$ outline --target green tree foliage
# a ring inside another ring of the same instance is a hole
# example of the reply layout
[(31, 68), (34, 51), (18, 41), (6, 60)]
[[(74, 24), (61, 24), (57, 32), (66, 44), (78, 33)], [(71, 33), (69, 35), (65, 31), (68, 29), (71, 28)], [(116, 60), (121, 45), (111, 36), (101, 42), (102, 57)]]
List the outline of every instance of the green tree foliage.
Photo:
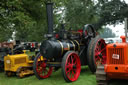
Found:
[[(6, 39), (11, 38), (12, 32), (15, 31), (16, 33), (16, 39), (18, 39), (24, 41), (37, 41), (41, 40), (42, 37), (43, 39), (43, 33), (45, 32), (46, 24), (46, 19), (44, 3), (40, 3), (43, 1), (39, 0), (38, 1), (32, 0), (27, 1), (25, 0), (2, 0), (4, 1), (0, 1), (0, 5), (1, 11), (0, 9), (1, 15), (0, 17), (1, 21), (0, 19), (1, 28), (0, 26), (1, 32), (4, 34), (1, 34), (0, 42), (1, 41), (2, 41)], [(7, 37), (7, 38), (1, 37), (3, 36)]]
[[(1, 12), (0, 21), (0, 29), (2, 33), (0, 35), (0, 41), (9, 40), (7, 39), (11, 38), (12, 32), (16, 31), (16, 39), (23, 41), (40, 41), (45, 38), (43, 36), (46, 32), (47, 34), (47, 20), (46, 13), (45, 0), (28, 0), (30, 1), (24, 0), (1, 0), (0, 3), (0, 14)], [(58, 2), (58, 4), (56, 3), (54, 7), (54, 9), (58, 9), (60, 5), (60, 1), (59, 0), (55, 0), (55, 2)], [(58, 23), (57, 17), (60, 17), (60, 15), (56, 15), (55, 17), (54, 15), (54, 21), (56, 25)], [(54, 26), (56, 27), (58, 26)]]
[[(100, 29), (103, 25), (110, 24), (116, 24), (123, 21), (124, 17), (128, 17), (128, 8), (127, 10), (128, 5), (124, 1), (118, 0), (114, 1), (116, 0), (52, 0), (54, 3), (54, 27), (55, 29), (60, 27), (60, 23), (64, 22), (67, 29), (71, 27), (75, 30), (78, 29), (83, 28), (84, 25), (89, 23), (90, 24), (94, 24), (95, 26), (95, 28)], [(48, 1), (46, 0), (0, 0), (0, 41), (4, 41), (9, 39), (14, 31), (16, 32), (16, 39), (18, 39), (24, 41), (40, 41), (45, 38), (43, 36), (46, 32), (47, 34), (47, 19), (46, 14), (45, 1)]]
[(127, 13), (128, 15), (128, 11), (127, 7), (128, 9), (128, 4), (125, 3), (127, 2), (120, 0), (98, 0), (98, 3), (94, 6), (98, 9), (96, 9), (98, 17), (99, 17), (98, 22), (97, 22), (95, 27), (97, 28), (101, 28), (101, 26), (109, 24), (113, 25), (114, 24), (122, 23), (123, 22), (125, 17), (128, 17)]
[(85, 24), (94, 23), (97, 21), (97, 17), (96, 12), (94, 5), (95, 5), (93, 1), (94, 0), (67, 0), (67, 2), (65, 4), (65, 9), (66, 7), (65, 12), (65, 17), (66, 25), (67, 23), (68, 27), (72, 27), (74, 29), (78, 29), (83, 28), (83, 27)]
[[(0, 24), (1, 33), (2, 32), (4, 33), (0, 35), (4, 36), (8, 36), (7, 38), (11, 38), (12, 32), (15, 31), (16, 31), (17, 38), (20, 37), (18, 38), (22, 40), (26, 38), (28, 33), (34, 22), (33, 22), (32, 18), (30, 18), (28, 13), (25, 13), (27, 12), (23, 9), (22, 5), (23, 3), (21, 1), (17, 0), (1, 0), (0, 2), (0, 6), (2, 10), (0, 11), (1, 13), (0, 20), (1, 18), (0, 22), (1, 26)], [(1, 40), (2, 41), (6, 39), (6, 38), (2, 37)], [(28, 31), (25, 31), (26, 30)]]
[(3, 2), (6, 0), (1, 0), (0, 3), (0, 41), (4, 41), (9, 39), (11, 35), (13, 30), (12, 29), (12, 25), (10, 17), (12, 15), (8, 14), (10, 13), (8, 9), (10, 8), (7, 7), (7, 3)]
[[(24, 38), (28, 38), (24, 40), (31, 41), (41, 41), (43, 37), (43, 35), (46, 31), (47, 26), (46, 19), (46, 15), (45, 10), (46, 12), (45, 6), (43, 1), (39, 0), (38, 1), (36, 0), (32, 0), (26, 1), (28, 0), (22, 0), (23, 5), (22, 6), (23, 8), (26, 12), (31, 20), (29, 21), (30, 25), (29, 23), (30, 26), (25, 26), (30, 28), (26, 29), (25, 30), (24, 28), (23, 33), (28, 32), (24, 35), (26, 36), (23, 36)], [(21, 36), (23, 35), (20, 33), (18, 33), (22, 31), (20, 30), (18, 30), (20, 31), (16, 34), (20, 34)], [(19, 38), (21, 38), (20, 35)], [(25, 35), (27, 34), (27, 36)]]

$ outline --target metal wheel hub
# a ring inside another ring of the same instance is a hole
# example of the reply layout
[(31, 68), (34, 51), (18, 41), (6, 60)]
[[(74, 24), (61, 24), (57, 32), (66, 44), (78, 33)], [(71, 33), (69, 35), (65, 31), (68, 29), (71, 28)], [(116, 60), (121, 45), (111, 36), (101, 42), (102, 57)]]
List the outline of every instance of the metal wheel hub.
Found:
[(98, 55), (101, 59), (102, 57), (103, 56), (101, 52), (98, 52)]

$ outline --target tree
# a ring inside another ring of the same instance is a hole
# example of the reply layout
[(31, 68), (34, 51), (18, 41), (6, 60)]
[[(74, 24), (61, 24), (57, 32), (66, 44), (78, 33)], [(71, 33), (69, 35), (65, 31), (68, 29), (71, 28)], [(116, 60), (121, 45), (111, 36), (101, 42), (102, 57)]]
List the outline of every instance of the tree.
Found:
[[(11, 38), (12, 32), (16, 31), (16, 39), (24, 41), (38, 41), (42, 40), (43, 34), (45, 31), (46, 33), (46, 25), (47, 25), (45, 21), (46, 19), (45, 10), (43, 5), (44, 3), (40, 0), (37, 1), (33, 0), (25, 1), (27, 0), (1, 0), (0, 3), (0, 16), (1, 14), (0, 19), (0, 29), (3, 34), (0, 34), (1, 38), (0, 37), (0, 41), (3, 41), (8, 39)], [(3, 36), (5, 37), (2, 37)]]
[(97, 0), (99, 1), (91, 0), (64, 0), (63, 3), (64, 3), (63, 8), (64, 6), (64, 11), (63, 9), (64, 14), (63, 18), (66, 23), (67, 28), (72, 27), (74, 29), (78, 29), (83, 28), (84, 25), (89, 23), (90, 24), (94, 24), (94, 28), (95, 26), (96, 30), (98, 30), (102, 28), (102, 26), (104, 26), (108, 24), (117, 24), (121, 22), (122, 23), (125, 17), (128, 17), (128, 8), (127, 10), (128, 5), (125, 1), (119, 0)]
[[(128, 5), (124, 1), (118, 0), (114, 1), (116, 0), (98, 0), (96, 3), (95, 0), (53, 0), (54, 4), (54, 28), (57, 29), (59, 28), (60, 24), (61, 23), (65, 22), (66, 26), (65, 28), (67, 29), (71, 27), (75, 30), (77, 29), (81, 29), (86, 24), (92, 24), (96, 25), (93, 27), (97, 28), (97, 30), (101, 29), (102, 27), (103, 26), (107, 24), (118, 24), (118, 23), (123, 21), (124, 17), (128, 17), (128, 8), (127, 10)], [(16, 39), (18, 39), (24, 41), (40, 41), (45, 38), (43, 36), (46, 32), (47, 34), (47, 19), (46, 14), (45, 1), (48, 1), (46, 0), (4, 0), (0, 0), (0, 41), (4, 41), (9, 39), (14, 31), (16, 32)], [(58, 12), (63, 11), (60, 13)]]
[[(11, 38), (12, 33), (15, 31), (20, 35), (20, 37), (19, 39), (21, 39), (21, 40), (26, 37), (23, 36), (27, 36), (27, 33), (30, 28), (33, 27), (34, 23), (34, 22), (31, 17), (29, 17), (28, 13), (25, 13), (25, 11), (22, 6), (23, 3), (21, 1), (17, 0), (12, 0), (14, 1), (10, 0), (1, 0), (0, 3), (0, 10), (1, 8), (0, 13), (1, 11), (0, 16), (0, 28), (1, 32), (2, 32), (0, 36), (1, 36), (1, 40), (0, 41), (9, 40), (7, 39)], [(19, 36), (15, 36), (18, 38)], [(26, 30), (28, 31), (23, 31)]]
[(97, 20), (97, 15), (95, 15), (96, 13), (94, 6), (94, 4), (93, 0), (67, 0), (67, 2), (65, 4), (65, 21), (67, 25), (68, 28), (71, 27), (74, 29), (79, 29), (83, 28), (85, 24), (95, 23)]
[(12, 26), (11, 19), (10, 16), (12, 16), (8, 14), (10, 13), (8, 9), (10, 8), (7, 7), (7, 3), (5, 3), (5, 0), (1, 0), (0, 3), (0, 41), (4, 41), (10, 39), (8, 38), (12, 38), (9, 36), (11, 36), (13, 31)]
[(123, 22), (125, 17), (128, 17), (127, 13), (128, 15), (128, 8), (127, 10), (128, 6), (128, 3), (127, 5), (125, 1), (118, 0), (114, 1), (116, 0), (98, 0), (98, 3), (94, 6), (98, 9), (96, 9), (98, 17), (99, 18), (97, 23), (95, 23), (95, 27), (97, 28), (101, 28), (103, 25), (107, 25), (108, 24), (112, 25), (116, 24), (121, 23)]
[[(1, 38), (0, 37), (0, 41), (9, 40), (7, 39), (11, 38), (12, 32), (16, 31), (16, 39), (23, 41), (40, 41), (45, 38), (43, 36), (46, 32), (47, 34), (47, 19), (46, 14), (45, 1), (43, 0), (37, 0), (39, 1), (31, 0), (28, 1), (24, 0), (1, 0), (0, 3), (0, 14), (1, 12), (0, 21), (0, 27), (2, 34), (0, 34)], [(54, 16), (55, 23), (58, 23), (56, 19), (56, 17), (61, 17), (59, 16)], [(58, 8), (56, 6), (60, 6), (58, 3), (57, 5), (53, 7), (56, 9)], [(59, 3), (60, 1), (58, 0), (54, 0)], [(5, 34), (7, 34), (3, 36), (2, 38), (3, 34)], [(10, 33), (7, 33), (8, 32)]]

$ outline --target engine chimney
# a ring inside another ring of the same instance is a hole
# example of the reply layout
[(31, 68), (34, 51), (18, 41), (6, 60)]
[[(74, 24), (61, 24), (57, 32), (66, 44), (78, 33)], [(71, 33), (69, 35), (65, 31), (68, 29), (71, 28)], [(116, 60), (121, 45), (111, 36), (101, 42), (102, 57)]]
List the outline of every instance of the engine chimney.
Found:
[(53, 3), (49, 2), (47, 3), (46, 4), (47, 16), (48, 28), (48, 34), (53, 34)]

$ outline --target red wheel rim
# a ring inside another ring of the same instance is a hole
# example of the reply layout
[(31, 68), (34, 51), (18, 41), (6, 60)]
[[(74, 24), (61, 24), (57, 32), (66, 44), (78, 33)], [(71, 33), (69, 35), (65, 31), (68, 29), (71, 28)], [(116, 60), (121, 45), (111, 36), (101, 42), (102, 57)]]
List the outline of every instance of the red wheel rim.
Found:
[(37, 60), (36, 63), (36, 70), (40, 78), (48, 78), (52, 73), (53, 68), (51, 67), (47, 67), (46, 64), (46, 60), (43, 60), (43, 57), (40, 55)]
[(70, 53), (67, 57), (65, 65), (65, 70), (67, 78), (71, 81), (73, 81), (77, 80), (80, 74), (81, 68), (81, 66), (79, 56), (75, 53)]
[(94, 51), (95, 49), (95, 55), (94, 53), (95, 57), (95, 64), (98, 65), (102, 64), (106, 64), (106, 44), (104, 40), (103, 39), (99, 39), (96, 43), (95, 47)]

